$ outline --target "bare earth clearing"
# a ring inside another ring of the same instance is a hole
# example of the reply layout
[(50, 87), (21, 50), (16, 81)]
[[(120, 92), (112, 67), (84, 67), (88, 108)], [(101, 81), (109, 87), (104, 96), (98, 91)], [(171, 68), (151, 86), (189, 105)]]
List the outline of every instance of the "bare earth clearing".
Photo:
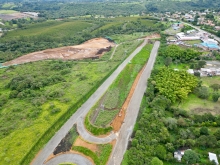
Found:
[(31, 17), (30, 15), (24, 13), (16, 12), (15, 13), (7, 14), (0, 14), (0, 19), (8, 21), (9, 20), (16, 19), (20, 19), (24, 18)]
[(73, 46), (62, 47), (53, 49), (47, 49), (45, 50), (32, 53), (22, 56), (10, 61), (3, 63), (3, 66), (15, 65), (20, 64), (37, 61), (51, 59), (71, 60), (76, 60), (88, 58), (98, 58), (105, 52), (110, 50), (115, 44), (103, 38), (95, 38), (90, 40), (89, 40), (79, 45)]

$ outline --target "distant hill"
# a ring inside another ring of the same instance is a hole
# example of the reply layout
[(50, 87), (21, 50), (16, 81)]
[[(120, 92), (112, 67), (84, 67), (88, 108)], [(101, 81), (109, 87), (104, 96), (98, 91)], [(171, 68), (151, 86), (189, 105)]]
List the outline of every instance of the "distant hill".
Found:
[(39, 17), (52, 18), (62, 18), (74, 16), (93, 15), (116, 16), (122, 15), (124, 16), (135, 15), (143, 13), (155, 12), (178, 11), (200, 10), (205, 9), (216, 9), (220, 11), (220, 0), (193, 0), (189, 1), (183, 0), (178, 1), (170, 0), (157, 1), (155, 0), (0, 0), (0, 9), (7, 9), (2, 6), (11, 6), (9, 5), (3, 5), (4, 3), (13, 2), (16, 4), (15, 7), (8, 7), (9, 9), (13, 9), (19, 11), (33, 11), (41, 13)]
[(220, 0), (201, 0), (183, 1), (175, 1), (167, 0), (165, 1), (148, 1), (145, 6), (147, 11), (150, 12), (160, 12), (171, 11), (169, 12), (176, 11), (181, 11), (198, 10), (205, 9), (209, 8), (218, 9), (220, 8)]

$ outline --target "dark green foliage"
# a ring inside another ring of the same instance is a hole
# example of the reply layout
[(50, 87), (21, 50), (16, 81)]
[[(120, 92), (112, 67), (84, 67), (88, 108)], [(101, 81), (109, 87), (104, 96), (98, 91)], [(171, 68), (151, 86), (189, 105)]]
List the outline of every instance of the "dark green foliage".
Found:
[(212, 95), (212, 100), (215, 102), (217, 102), (220, 96), (220, 94), (216, 92), (215, 91)]
[(220, 140), (220, 129), (218, 129), (214, 134), (217, 140)]
[(198, 64), (198, 69), (199, 69), (205, 66), (206, 65), (206, 61), (199, 61)]
[(214, 91), (218, 91), (220, 89), (220, 85), (218, 84), (213, 84), (210, 86)]
[(199, 77), (200, 77), (200, 72), (194, 72), (194, 76)]
[(209, 135), (209, 132), (207, 127), (203, 127), (201, 128), (200, 129), (200, 134), (203, 135)]
[(161, 160), (156, 157), (154, 157), (151, 162), (151, 165), (163, 165), (163, 162)]
[(165, 61), (165, 65), (168, 66), (172, 63), (172, 58), (170, 57), (166, 57)]
[(168, 46), (165, 50), (163, 54), (163, 56), (167, 57), (171, 57), (174, 60), (180, 60), (181, 62), (185, 62), (195, 58), (199, 56), (199, 52), (196, 51), (192, 49), (184, 49), (176, 45), (172, 45)]
[[(48, 74), (51, 72), (47, 72), (41, 73), (41, 72), (22, 74), (15, 75), (6, 86), (8, 88), (11, 90), (9, 98), (24, 98), (41, 97), (41, 94), (37, 92), (39, 90), (47, 86), (53, 85), (65, 81), (64, 76), (66, 74), (70, 73), (70, 70), (72, 66), (72, 62), (66, 62), (58, 61), (56, 62), (50, 62), (48, 66), (47, 67), (48, 71), (50, 70), (54, 71), (55, 70), (64, 71), (67, 73), (63, 74), (57, 74), (57, 73), (52, 75)], [(54, 98), (59, 97), (63, 95), (62, 91), (55, 90), (43, 95), (47, 98)], [(68, 72), (66, 72), (67, 70), (68, 68)]]
[(210, 93), (209, 92), (209, 88), (204, 86), (200, 86), (202, 87), (198, 87), (196, 90), (196, 94), (199, 98), (206, 99), (208, 98)]
[(165, 159), (166, 155), (166, 150), (164, 146), (162, 145), (158, 145), (155, 149), (155, 150), (157, 157), (163, 160)]
[(187, 150), (187, 152), (186, 150), (182, 159), (182, 161), (186, 163), (187, 164), (194, 164), (200, 162), (200, 160), (199, 156), (195, 151), (191, 150)]

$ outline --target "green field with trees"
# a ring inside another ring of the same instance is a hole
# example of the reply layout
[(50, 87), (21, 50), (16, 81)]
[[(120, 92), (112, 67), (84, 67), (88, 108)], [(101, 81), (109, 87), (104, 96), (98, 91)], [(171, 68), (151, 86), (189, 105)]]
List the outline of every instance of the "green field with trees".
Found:
[[(6, 32), (5, 31), (3, 35), (0, 39), (0, 62), (5, 62), (25, 54), (46, 49), (60, 47), (65, 46), (76, 45), (86, 41), (92, 38), (99, 37), (103, 37), (115, 35), (132, 35), (136, 33), (143, 33), (158, 31), (166, 27), (158, 21), (149, 17), (120, 17), (118, 18), (105, 18), (101, 19), (89, 18), (69, 19), (61, 20), (50, 20), (41, 22), (35, 21), (27, 24), (23, 23), (21, 28), (20, 28)], [(17, 24), (21, 24), (21, 22), (17, 22)], [(139, 36), (136, 36), (137, 39)]]
[[(102, 37), (109, 36), (116, 39), (118, 46), (114, 55), (112, 56), (113, 49), (94, 62), (91, 60), (85, 60), (81, 62), (73, 61), (67, 61), (65, 62), (53, 60), (35, 62), (1, 69), (0, 96), (1, 115), (0, 118), (0, 152), (0, 164), (8, 163), (13, 164), (29, 164), (35, 155), (47, 142), (62, 125), (95, 90), (107, 77), (115, 68), (119, 64), (143, 41), (135, 40), (152, 32), (159, 31), (159, 29), (164, 28), (158, 21), (149, 17), (120, 17), (115, 19), (103, 19), (85, 18), (60, 20), (36, 21), (30, 22), (15, 30), (4, 33), (4, 36), (0, 38), (0, 58), (2, 62), (10, 60), (28, 53), (45, 49), (78, 44), (95, 37)], [(119, 40), (119, 34), (123, 39), (123, 34), (126, 40)]]

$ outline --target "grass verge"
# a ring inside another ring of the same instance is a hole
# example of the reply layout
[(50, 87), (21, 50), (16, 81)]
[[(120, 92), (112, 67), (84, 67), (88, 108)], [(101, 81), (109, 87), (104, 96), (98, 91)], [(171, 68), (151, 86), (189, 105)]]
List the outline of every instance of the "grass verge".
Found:
[[(110, 127), (108, 125), (114, 118), (115, 116), (122, 106), (124, 102), (137, 75), (144, 65), (148, 59), (152, 48), (152, 44), (149, 44), (144, 47), (131, 61), (124, 69), (109, 88), (106, 94), (101, 98), (100, 99), (88, 114), (86, 117), (85, 121), (85, 125), (88, 131), (89, 130), (92, 134), (97, 135), (105, 134), (108, 132), (106, 131), (111, 131)], [(108, 106), (103, 109), (104, 110), (100, 110), (98, 115), (94, 123), (91, 123), (92, 120), (91, 120), (94, 116), (96, 110), (100, 108), (100, 105), (102, 105), (102, 103), (108, 103), (111, 102), (111, 105), (115, 105), (114, 107), (106, 105)], [(113, 93), (114, 95), (110, 97), (105, 96), (109, 93)], [(115, 110), (106, 110), (105, 108), (111, 108)], [(118, 91), (119, 95), (116, 95), (114, 91)]]

